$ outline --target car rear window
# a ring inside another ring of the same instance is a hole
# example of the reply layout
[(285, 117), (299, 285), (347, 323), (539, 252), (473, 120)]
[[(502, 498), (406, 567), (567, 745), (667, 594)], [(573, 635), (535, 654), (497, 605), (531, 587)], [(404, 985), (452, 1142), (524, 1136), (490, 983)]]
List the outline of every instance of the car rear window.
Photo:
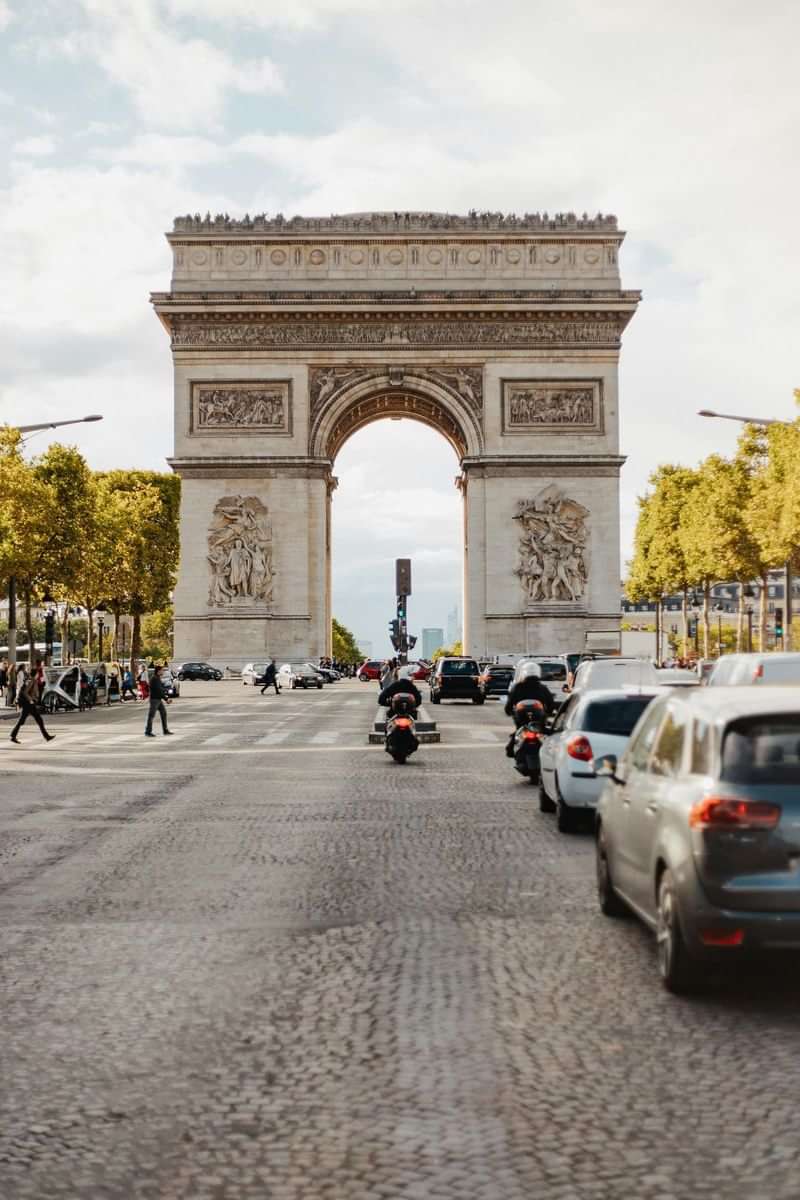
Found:
[(800, 783), (800, 715), (778, 715), (773, 717), (748, 718), (732, 723), (725, 732), (722, 748), (721, 780), (740, 783)]
[(587, 732), (629, 737), (639, 718), (651, 701), (652, 697), (646, 696), (598, 699), (588, 704), (584, 711), (583, 720), (579, 719), (580, 728)]
[(539, 662), (540, 676), (543, 681), (562, 681), (566, 680), (567, 674), (567, 669), (565, 664), (561, 662)]
[(513, 677), (513, 669), (505, 667), (491, 667), (487, 670), (489, 674), (495, 676), (503, 676), (509, 678)]
[(473, 660), (457, 661), (454, 660), (442, 662), (441, 673), (447, 675), (478, 675), (478, 670), (477, 663)]
[(777, 684), (790, 683), (800, 684), (800, 659), (793, 661), (786, 660), (780, 661), (764, 661), (762, 679), (764, 683), (773, 683)]

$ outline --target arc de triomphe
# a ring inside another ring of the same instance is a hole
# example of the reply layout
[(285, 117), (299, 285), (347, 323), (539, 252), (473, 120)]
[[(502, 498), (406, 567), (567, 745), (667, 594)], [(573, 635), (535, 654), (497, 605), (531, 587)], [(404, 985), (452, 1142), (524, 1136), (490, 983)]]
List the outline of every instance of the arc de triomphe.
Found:
[(380, 417), (408, 417), (438, 429), (459, 454), (464, 505), (464, 644), (472, 654), (580, 649), (586, 631), (611, 628), (619, 622), (618, 365), (621, 335), (641, 296), (621, 289), (617, 254), (624, 235), (612, 216), (470, 214), (366, 213), (319, 219), (182, 217), (167, 236), (174, 256), (171, 292), (153, 294), (153, 305), (171, 337), (175, 387), (175, 451), (170, 465), (182, 477), (181, 568), (175, 595), (175, 656), (236, 665), (268, 653), (280, 658), (316, 657), (329, 651), (331, 606), (331, 501), (335, 455), (353, 432)]

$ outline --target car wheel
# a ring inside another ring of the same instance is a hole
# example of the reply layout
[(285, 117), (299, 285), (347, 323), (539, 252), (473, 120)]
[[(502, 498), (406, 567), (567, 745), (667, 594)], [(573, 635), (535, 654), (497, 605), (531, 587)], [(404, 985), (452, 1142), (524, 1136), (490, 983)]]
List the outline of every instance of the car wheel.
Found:
[(575, 813), (565, 803), (561, 794), (559, 784), (556, 776), (555, 782), (556, 794), (557, 828), (560, 833), (569, 833), (574, 832), (575, 826)]
[(596, 875), (598, 900), (601, 912), (608, 917), (620, 917), (628, 914), (628, 909), (614, 888), (607, 856), (607, 845), (602, 826), (598, 833), (596, 841)]
[(672, 874), (667, 867), (659, 880), (656, 936), (659, 974), (666, 989), (677, 994), (691, 992), (696, 988), (698, 981), (697, 963), (690, 956), (683, 936)]
[(484, 702), (484, 697), (480, 696), (477, 696), (472, 699), (473, 704), (478, 705), (482, 705)]
[(540, 779), (539, 784), (538, 798), (539, 802), (539, 811), (543, 813), (552, 813), (556, 811), (556, 805), (547, 794)]
[(317, 685), (316, 684), (318, 690), (321, 690), (323, 686), (324, 685), (320, 682), (318, 682)]

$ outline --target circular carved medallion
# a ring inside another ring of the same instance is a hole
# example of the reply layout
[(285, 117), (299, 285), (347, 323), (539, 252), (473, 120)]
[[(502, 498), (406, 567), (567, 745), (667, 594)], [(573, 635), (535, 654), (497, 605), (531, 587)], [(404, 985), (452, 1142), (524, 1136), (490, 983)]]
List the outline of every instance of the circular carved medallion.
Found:
[(309, 256), (309, 262), (313, 265), (320, 265), (325, 263), (326, 259), (325, 253), (320, 249), (313, 249)]
[(433, 248), (428, 251), (427, 258), (430, 263), (437, 264), (442, 261), (442, 253), (440, 250)]
[(274, 249), (271, 253), (270, 258), (271, 262), (276, 265), (283, 265), (286, 261), (286, 253), (280, 249)]
[(512, 248), (507, 251), (506, 256), (508, 262), (515, 264), (519, 262), (521, 257), (520, 251)]
[(474, 264), (478, 264), (481, 260), (481, 252), (477, 249), (473, 249), (468, 251), (466, 256), (469, 263)]
[(358, 249), (352, 249), (348, 256), (351, 263), (356, 264), (362, 263), (364, 259), (364, 254), (362, 250)]
[(600, 257), (599, 252), (593, 249), (587, 249), (584, 254), (584, 258), (587, 263), (594, 264), (598, 262)]
[(243, 266), (247, 260), (247, 255), (245, 251), (241, 249), (237, 249), (231, 252), (231, 260), (234, 266)]
[(197, 249), (192, 252), (192, 260), (195, 264), (200, 265), (207, 263), (208, 259), (208, 255), (206, 251), (201, 249)]
[(561, 255), (560, 251), (552, 249), (545, 253), (545, 259), (549, 264), (554, 264), (560, 261)]
[(404, 259), (404, 256), (401, 250), (397, 249), (392, 249), (386, 256), (388, 261), (394, 265), (398, 265), (402, 263)]

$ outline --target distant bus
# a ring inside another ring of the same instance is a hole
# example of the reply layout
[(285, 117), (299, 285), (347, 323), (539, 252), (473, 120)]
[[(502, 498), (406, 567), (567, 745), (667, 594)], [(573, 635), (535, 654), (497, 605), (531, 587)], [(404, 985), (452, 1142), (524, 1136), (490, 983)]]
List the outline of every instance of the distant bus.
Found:
[[(18, 642), (16, 646), (16, 659), (17, 663), (30, 661), (29, 646), (27, 642), (23, 643)], [(52, 652), (51, 665), (58, 666), (62, 664), (62, 645), (61, 641), (55, 641), (52, 646)], [(34, 643), (34, 661), (38, 658), (44, 661), (46, 654), (47, 647), (45, 643)], [(7, 658), (9, 653), (8, 646), (0, 646), (0, 659)]]

